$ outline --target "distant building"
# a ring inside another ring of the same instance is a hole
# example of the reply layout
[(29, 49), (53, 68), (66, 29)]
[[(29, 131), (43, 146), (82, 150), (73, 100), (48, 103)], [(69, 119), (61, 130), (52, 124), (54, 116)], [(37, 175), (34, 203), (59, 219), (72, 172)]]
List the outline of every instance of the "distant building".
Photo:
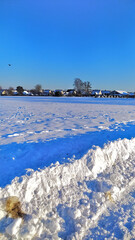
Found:
[(63, 90), (60, 90), (58, 89), (54, 91), (54, 95), (57, 96), (63, 96), (64, 94)]
[(12, 92), (14, 96), (17, 95), (18, 95), (18, 94), (17, 90), (12, 90)]
[(102, 95), (102, 91), (100, 90), (92, 90), (91, 95), (92, 96), (93, 96), (97, 97)]
[(135, 93), (131, 92), (128, 92), (129, 96), (129, 98), (135, 98)]
[(2, 90), (1, 95), (3, 96), (7, 96), (8, 95), (8, 91), (6, 90)]
[(23, 90), (23, 95), (27, 96), (26, 95), (28, 96), (29, 94), (29, 92), (25, 90), (24, 92)]
[(109, 96), (111, 91), (109, 90), (103, 90), (101, 91), (102, 93), (102, 97), (108, 97)]
[(115, 91), (111, 91), (109, 95), (115, 98), (117, 97), (121, 97), (119, 98), (124, 97), (126, 98), (127, 97), (129, 97), (129, 96), (128, 92), (119, 90), (113, 90)]
[(69, 89), (65, 92), (68, 93), (65, 95), (70, 96), (75, 96), (76, 94), (76, 93), (75, 89)]
[(43, 95), (46, 96), (51, 96), (52, 95), (52, 91), (49, 89), (45, 89), (47, 90), (43, 90)]

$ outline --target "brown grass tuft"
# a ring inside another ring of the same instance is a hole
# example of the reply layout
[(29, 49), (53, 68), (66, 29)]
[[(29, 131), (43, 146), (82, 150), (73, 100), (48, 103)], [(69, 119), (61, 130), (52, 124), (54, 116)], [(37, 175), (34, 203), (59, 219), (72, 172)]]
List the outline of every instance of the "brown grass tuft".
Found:
[(13, 196), (9, 197), (8, 197), (6, 201), (6, 210), (7, 214), (11, 216), (11, 217), (15, 219), (20, 217), (23, 218), (24, 218), (25, 214), (22, 212), (21, 208), (21, 204), (18, 198), (19, 197)]
[(105, 194), (105, 198), (114, 203), (114, 200), (113, 199), (110, 191), (107, 191)]

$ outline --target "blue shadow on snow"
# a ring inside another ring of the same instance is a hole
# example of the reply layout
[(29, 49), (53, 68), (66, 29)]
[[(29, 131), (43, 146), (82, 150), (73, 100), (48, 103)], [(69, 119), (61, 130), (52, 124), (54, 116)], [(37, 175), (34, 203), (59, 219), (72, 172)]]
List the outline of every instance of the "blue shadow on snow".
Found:
[(56, 163), (58, 160), (60, 164), (69, 162), (74, 156), (74, 160), (79, 159), (91, 149), (93, 145), (103, 147), (104, 144), (118, 139), (120, 138), (123, 139), (125, 138), (130, 139), (135, 136), (135, 126), (131, 124), (125, 125), (121, 123), (121, 128), (114, 130), (112, 126), (112, 131), (106, 130), (97, 131), (93, 132), (89, 132), (84, 134), (72, 136), (67, 136), (64, 138), (59, 138), (49, 141), (34, 143), (35, 142), (29, 143), (24, 142), (19, 144), (15, 143), (4, 145), (0, 145), (0, 187), (4, 187), (12, 181), (16, 176), (21, 178), (22, 175), (26, 174), (26, 168), (30, 168), (34, 170), (38, 170), (38, 167), (42, 169)]

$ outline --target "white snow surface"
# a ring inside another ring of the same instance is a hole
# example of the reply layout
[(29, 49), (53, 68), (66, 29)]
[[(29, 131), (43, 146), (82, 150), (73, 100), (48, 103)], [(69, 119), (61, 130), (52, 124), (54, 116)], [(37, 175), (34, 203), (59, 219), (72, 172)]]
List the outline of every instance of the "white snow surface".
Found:
[[(0, 164), (1, 168), (0, 175), (0, 240), (11, 239), (19, 240), (60, 239), (85, 240), (92, 239), (135, 239), (135, 126), (135, 99), (107, 99), (81, 98), (23, 97), (0, 97)], [(21, 203), (22, 209), (26, 214), (24, 218), (13, 219), (6, 214), (5, 207), (6, 199), (10, 196), (17, 196)]]

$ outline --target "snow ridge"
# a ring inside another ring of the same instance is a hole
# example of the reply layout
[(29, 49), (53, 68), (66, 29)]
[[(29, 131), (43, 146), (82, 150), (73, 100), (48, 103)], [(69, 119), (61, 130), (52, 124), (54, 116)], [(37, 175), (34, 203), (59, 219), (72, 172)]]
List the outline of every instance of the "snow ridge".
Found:
[[(107, 209), (109, 205), (116, 209), (117, 204), (120, 200), (122, 195), (127, 193), (134, 184), (135, 182), (135, 174), (134, 170), (135, 164), (135, 138), (130, 140), (126, 139), (120, 140), (106, 144), (104, 148), (94, 147), (85, 155), (81, 159), (60, 165), (58, 161), (56, 164), (39, 171), (33, 171), (32, 169), (28, 169), (28, 174), (20, 178), (16, 178), (13, 180), (11, 185), (7, 185), (4, 189), (0, 188), (0, 219), (0, 231), (3, 227), (2, 236), (4, 240), (14, 236), (14, 239), (75, 239), (84, 239), (87, 233), (93, 228), (102, 215)], [(4, 201), (9, 196), (18, 196), (22, 204), (23, 211), (27, 213), (26, 219), (22, 222), (17, 223), (12, 220), (5, 217), (6, 213), (4, 211)], [(135, 232), (130, 231), (131, 237)]]

